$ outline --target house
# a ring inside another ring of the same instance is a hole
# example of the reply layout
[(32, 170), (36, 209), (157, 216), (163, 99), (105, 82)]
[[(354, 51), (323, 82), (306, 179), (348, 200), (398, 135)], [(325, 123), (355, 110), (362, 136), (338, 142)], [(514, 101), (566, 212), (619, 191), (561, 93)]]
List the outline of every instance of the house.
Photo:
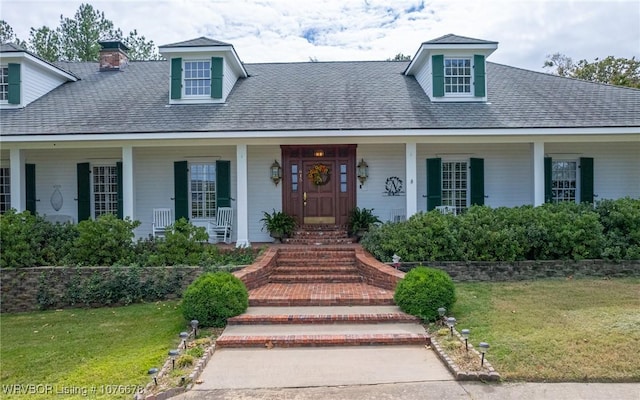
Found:
[(221, 205), (234, 207), (233, 239), (239, 247), (270, 240), (260, 221), (263, 211), (284, 210), (302, 223), (344, 224), (354, 206), (373, 208), (381, 220), (400, 219), (441, 206), (460, 213), (472, 204), (499, 206), (540, 205), (548, 201), (592, 202), (601, 198), (640, 197), (640, 90), (598, 84), (529, 71), (487, 61), (499, 43), (448, 34), (421, 44), (411, 62), (370, 61), (243, 64), (233, 45), (204, 37), (159, 47), (164, 61), (129, 62), (122, 42), (103, 42), (99, 62), (49, 63), (13, 44), (0, 47), (1, 78), (0, 83), (0, 211), (11, 207), (78, 221), (109, 213), (142, 221), (136, 233), (140, 238), (151, 234), (153, 209), (169, 207), (174, 218), (186, 217), (195, 224), (206, 226)]

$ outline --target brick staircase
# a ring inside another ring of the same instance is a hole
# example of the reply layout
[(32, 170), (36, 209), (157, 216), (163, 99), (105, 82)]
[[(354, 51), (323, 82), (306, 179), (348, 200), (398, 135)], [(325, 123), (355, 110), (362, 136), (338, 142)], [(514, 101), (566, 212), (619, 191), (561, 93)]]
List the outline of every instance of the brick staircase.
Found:
[(349, 237), (345, 226), (337, 225), (303, 225), (298, 227), (291, 238), (285, 238), (282, 243), (298, 245), (324, 245), (347, 244), (354, 243), (354, 239)]
[(306, 227), (286, 244), (270, 247), (256, 263), (235, 274), (245, 282), (249, 290), (249, 310), (244, 314), (230, 319), (224, 333), (217, 339), (217, 346), (221, 348), (360, 346), (385, 345), (422, 345), (430, 343), (430, 339), (417, 319), (400, 311), (393, 303), (393, 289), (403, 274), (377, 261), (356, 244), (336, 244), (338, 240), (348, 239), (343, 229), (324, 227)]

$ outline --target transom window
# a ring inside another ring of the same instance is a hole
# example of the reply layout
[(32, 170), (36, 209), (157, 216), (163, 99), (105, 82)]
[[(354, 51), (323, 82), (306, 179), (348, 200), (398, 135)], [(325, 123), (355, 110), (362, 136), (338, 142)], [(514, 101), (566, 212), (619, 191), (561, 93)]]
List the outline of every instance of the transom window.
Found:
[(557, 203), (566, 201), (571, 202), (576, 202), (577, 172), (577, 161), (552, 161), (552, 188), (553, 202)]
[(209, 96), (211, 92), (211, 66), (210, 61), (202, 60), (204, 61), (185, 61), (184, 66), (184, 88), (186, 96)]
[(471, 58), (445, 58), (444, 62), (445, 68), (445, 73), (444, 75), (445, 83), (444, 87), (447, 94), (454, 94), (458, 93), (467, 94), (471, 93)]
[(461, 214), (468, 206), (467, 196), (468, 190), (468, 163), (465, 161), (453, 161), (451, 162), (442, 162), (442, 205), (456, 207), (456, 214)]
[(11, 208), (10, 187), (10, 168), (6, 167), (2, 167), (0, 170), (0, 214), (3, 214)]
[(8, 101), (8, 75), (9, 75), (7, 66), (1, 66), (0, 69), (0, 101)]
[(216, 207), (216, 181), (215, 183), (216, 172), (215, 163), (200, 163), (196, 164), (190, 164), (189, 171), (190, 171), (191, 219), (210, 219), (215, 217)]
[(117, 169), (115, 165), (108, 165), (106, 166), (93, 166), (93, 185), (94, 207), (94, 217), (97, 218), (102, 215), (107, 214), (117, 215), (118, 209), (118, 186)]

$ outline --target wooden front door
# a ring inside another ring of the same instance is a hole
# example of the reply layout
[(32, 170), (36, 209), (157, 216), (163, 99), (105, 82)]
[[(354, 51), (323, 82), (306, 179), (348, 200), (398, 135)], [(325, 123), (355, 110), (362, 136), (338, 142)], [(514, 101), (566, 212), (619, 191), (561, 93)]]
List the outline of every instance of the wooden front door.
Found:
[[(347, 223), (349, 213), (356, 205), (355, 192), (355, 145), (305, 146), (282, 146), (283, 170), (283, 210), (288, 214), (294, 216), (299, 224), (332, 224), (343, 225)], [(313, 182), (308, 173), (314, 168), (319, 171), (327, 170), (328, 174), (322, 174), (318, 182)]]

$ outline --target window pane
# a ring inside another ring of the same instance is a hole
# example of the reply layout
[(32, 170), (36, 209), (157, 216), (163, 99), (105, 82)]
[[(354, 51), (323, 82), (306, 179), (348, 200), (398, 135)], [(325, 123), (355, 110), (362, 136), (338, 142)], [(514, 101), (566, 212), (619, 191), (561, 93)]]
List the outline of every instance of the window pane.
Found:
[(191, 218), (198, 219), (212, 219), (215, 217), (216, 205), (215, 173), (215, 163), (195, 163), (189, 165), (190, 176), (191, 204)]

